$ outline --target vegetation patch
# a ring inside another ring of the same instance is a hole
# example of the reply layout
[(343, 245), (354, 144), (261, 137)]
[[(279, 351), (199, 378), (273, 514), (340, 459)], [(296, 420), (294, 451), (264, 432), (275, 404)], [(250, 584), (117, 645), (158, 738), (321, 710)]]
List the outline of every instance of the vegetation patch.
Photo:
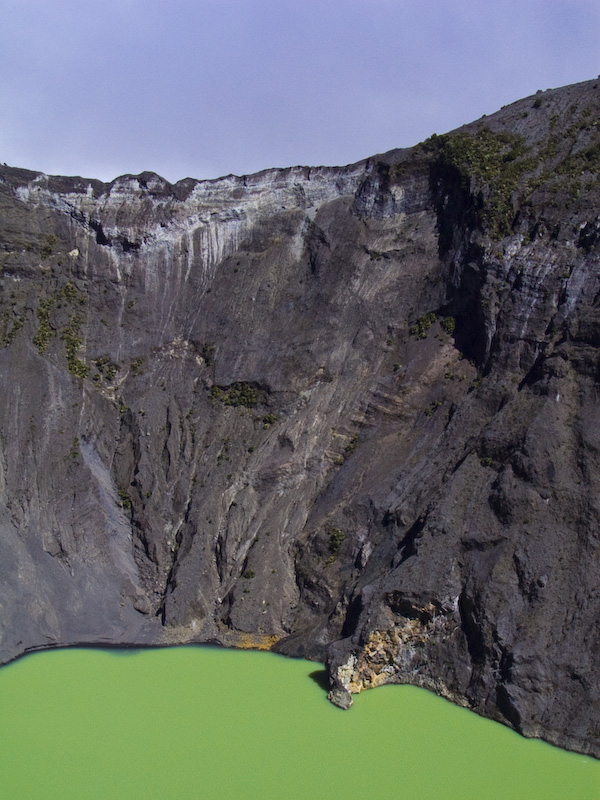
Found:
[(80, 334), (80, 328), (82, 320), (79, 314), (75, 314), (71, 318), (68, 325), (62, 331), (60, 337), (65, 343), (68, 370), (72, 374), (83, 379), (87, 377), (91, 368), (76, 356), (82, 344), (82, 338)]
[(15, 316), (13, 312), (5, 311), (2, 316), (0, 324), (0, 346), (4, 348), (9, 346), (14, 340), (19, 330), (23, 327), (24, 321), (24, 316)]
[(56, 236), (52, 234), (46, 236), (44, 241), (40, 246), (40, 256), (42, 260), (47, 259), (52, 253), (54, 247), (58, 240)]
[(129, 494), (124, 490), (119, 488), (117, 491), (120, 502), (121, 507), (124, 509), (131, 510), (132, 506), (132, 500)]
[(350, 439), (348, 443), (344, 449), (344, 452), (349, 455), (353, 453), (356, 449), (358, 445), (359, 439), (358, 434), (354, 434)]
[(72, 306), (76, 304), (81, 305), (85, 304), (85, 298), (76, 288), (73, 283), (69, 281), (60, 289), (38, 302), (36, 313), (38, 320), (38, 328), (32, 340), (41, 356), (44, 353), (56, 332), (60, 330), (60, 338), (65, 342), (68, 368), (71, 373), (83, 378), (87, 377), (90, 368), (79, 360), (76, 355), (81, 345), (80, 327), (83, 321), (79, 314), (72, 315), (67, 324), (61, 327), (56, 318), (58, 316), (57, 311), (65, 303)]
[(454, 333), (456, 325), (455, 318), (451, 316), (447, 316), (440, 320), (440, 324), (443, 330), (450, 335)]
[(140, 376), (144, 374), (143, 363), (143, 358), (139, 357), (131, 360), (130, 370), (132, 376)]
[(256, 407), (258, 400), (258, 394), (256, 389), (248, 382), (234, 382), (231, 386), (224, 388), (213, 386), (210, 391), (210, 397), (226, 406), (252, 408)]
[(41, 355), (44, 353), (54, 333), (54, 331), (50, 323), (50, 313), (56, 303), (56, 298), (53, 296), (39, 301), (36, 311), (36, 315), (38, 319), (38, 328), (34, 337), (33, 342)]
[(98, 371), (94, 377), (94, 382), (100, 382), (103, 376), (107, 381), (112, 382), (120, 368), (120, 366), (112, 361), (108, 356), (102, 356), (92, 361)]
[(337, 528), (333, 528), (330, 532), (328, 546), (330, 555), (327, 563), (333, 563), (337, 556), (341, 546), (345, 538), (345, 535), (341, 529)]
[(438, 399), (425, 408), (424, 413), (426, 417), (431, 417), (436, 410), (442, 405), (442, 401)]
[(409, 327), (409, 334), (414, 337), (420, 339), (426, 338), (430, 327), (435, 323), (437, 318), (435, 312), (430, 312), (418, 318), (414, 324)]
[(514, 214), (512, 198), (524, 175), (536, 168), (537, 160), (530, 156), (523, 137), (506, 132), (493, 132), (486, 127), (474, 133), (460, 133), (451, 135), (433, 136), (422, 145), (423, 150), (433, 155), (436, 164), (443, 169), (454, 169), (459, 174), (463, 190), (478, 196), (480, 220), (487, 228), (491, 236), (498, 239), (510, 233)]

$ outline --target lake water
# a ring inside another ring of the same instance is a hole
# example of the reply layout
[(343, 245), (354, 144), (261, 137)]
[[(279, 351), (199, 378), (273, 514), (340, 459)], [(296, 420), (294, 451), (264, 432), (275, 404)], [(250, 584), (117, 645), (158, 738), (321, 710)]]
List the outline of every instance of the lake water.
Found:
[(391, 800), (597, 800), (600, 796), (600, 762), (519, 737), (511, 731), (414, 687), (384, 686), (357, 696), (353, 708), (344, 713), (327, 702), (324, 689), (317, 683), (319, 665), (263, 653), (199, 647), (181, 647), (138, 652), (67, 649), (31, 655), (0, 669), (0, 793), (7, 800), (113, 800), (188, 800), (275, 800), (348, 800), (372, 798)]

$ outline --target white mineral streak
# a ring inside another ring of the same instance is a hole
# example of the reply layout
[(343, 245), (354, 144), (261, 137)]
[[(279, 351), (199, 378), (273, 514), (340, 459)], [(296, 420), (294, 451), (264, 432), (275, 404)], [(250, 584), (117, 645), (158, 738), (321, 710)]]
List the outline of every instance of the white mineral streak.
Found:
[[(27, 185), (16, 188), (17, 197), (24, 203), (58, 209), (70, 216), (75, 227), (79, 229), (78, 246), (69, 255), (76, 258), (81, 250), (87, 254), (88, 244), (93, 233), (89, 223), (100, 223), (104, 234), (114, 245), (104, 248), (109, 270), (123, 288), (119, 325), (127, 302), (124, 280), (138, 271), (146, 291), (156, 298), (157, 328), (166, 335), (177, 296), (182, 291), (193, 291), (198, 297), (210, 289), (219, 264), (238, 249), (249, 236), (258, 221), (273, 216), (300, 211), (306, 215), (290, 247), (297, 258), (301, 255), (306, 227), (322, 205), (343, 195), (353, 194), (365, 173), (365, 165), (357, 165), (354, 169), (322, 168), (311, 169), (302, 167), (280, 170), (271, 170), (245, 177), (228, 176), (216, 180), (196, 182), (186, 200), (178, 200), (164, 180), (157, 175), (122, 176), (106, 187), (104, 194), (94, 197), (92, 185), (88, 184), (85, 192), (56, 193), (49, 190), (49, 176), (39, 175)], [(119, 245), (125, 240), (136, 246), (128, 250)]]
[(346, 662), (339, 666), (337, 672), (337, 677), (342, 686), (347, 690), (350, 691), (350, 687), (355, 678), (357, 659), (355, 655), (351, 654)]
[(567, 282), (567, 289), (564, 316), (569, 315), (575, 307), (586, 284), (589, 279), (589, 274), (583, 266), (578, 264), (574, 269)]
[(504, 257), (505, 261), (509, 266), (511, 260), (518, 254), (521, 249), (523, 245), (524, 235), (519, 235), (508, 241), (504, 248)]
[(530, 317), (539, 301), (543, 295), (537, 287), (544, 285), (545, 278), (554, 268), (554, 263), (549, 258), (546, 263), (538, 263), (529, 269), (529, 277), (534, 279), (531, 288), (527, 287), (526, 302), (521, 303), (524, 313), (522, 320), (522, 325), (518, 335), (519, 340), (523, 340), (526, 334)]
[(126, 573), (134, 582), (139, 580), (138, 571), (132, 555), (130, 542), (131, 532), (130, 527), (121, 510), (117, 495), (117, 490), (110, 474), (100, 457), (93, 442), (82, 438), (79, 448), (84, 461), (94, 481), (105, 517), (108, 542), (114, 565), (121, 572)]

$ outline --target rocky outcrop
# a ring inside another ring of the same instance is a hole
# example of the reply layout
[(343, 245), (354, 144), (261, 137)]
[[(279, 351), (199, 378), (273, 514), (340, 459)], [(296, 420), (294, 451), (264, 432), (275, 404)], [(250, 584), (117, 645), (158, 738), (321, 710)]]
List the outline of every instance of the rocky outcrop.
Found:
[(589, 82), (524, 99), (451, 134), (343, 168), (269, 170), (259, 175), (170, 184), (154, 174), (124, 176), (109, 184), (0, 167), (0, 255), (2, 270), (0, 348), (0, 658), (5, 662), (34, 649), (72, 644), (162, 644), (194, 641), (267, 648), (327, 662), (335, 703), (349, 705), (351, 693), (392, 681), (419, 684), (529, 735), (600, 756), (599, 640), (600, 430), (598, 379), (600, 332), (599, 85)]

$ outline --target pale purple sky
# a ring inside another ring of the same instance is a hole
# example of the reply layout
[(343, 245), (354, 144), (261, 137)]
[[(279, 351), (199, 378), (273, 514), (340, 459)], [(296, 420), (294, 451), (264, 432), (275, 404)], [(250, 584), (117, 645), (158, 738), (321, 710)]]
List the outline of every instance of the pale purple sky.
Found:
[(594, 0), (276, 0), (0, 0), (0, 162), (56, 174), (77, 174), (109, 180), (122, 173), (153, 170), (173, 182), (184, 177), (211, 178), (229, 173), (244, 174), (272, 166), (344, 164), (397, 147), (410, 146), (435, 132), (442, 133), (538, 90), (594, 78), (600, 71), (600, 2)]

